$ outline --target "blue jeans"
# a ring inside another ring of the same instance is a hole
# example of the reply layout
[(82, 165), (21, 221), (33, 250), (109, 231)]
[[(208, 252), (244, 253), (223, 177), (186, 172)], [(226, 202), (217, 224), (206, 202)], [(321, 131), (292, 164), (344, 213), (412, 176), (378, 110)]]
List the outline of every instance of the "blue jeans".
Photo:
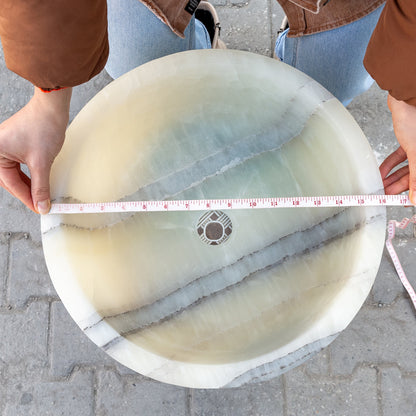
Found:
[(357, 21), (341, 27), (320, 33), (294, 38), (287, 37), (287, 29), (276, 40), (275, 53), (280, 60), (304, 72), (317, 81), (327, 89), (346, 106), (352, 99), (365, 91), (372, 85), (373, 80), (366, 71), (362, 63), (369, 40), (378, 20), (383, 7), (381, 6), (373, 12)]
[(108, 0), (108, 33), (110, 48), (110, 54), (105, 68), (109, 75), (114, 79), (142, 64), (166, 55), (187, 50), (211, 48), (210, 38), (204, 25), (193, 17), (185, 32), (185, 39), (181, 38), (175, 34), (145, 6), (139, 0)]
[[(287, 38), (287, 31), (283, 32), (276, 41), (275, 54), (284, 62), (306, 73), (324, 86), (345, 105), (372, 85), (373, 81), (366, 71), (362, 63), (367, 45), (383, 7), (383, 5), (375, 11), (356, 22), (328, 31), (296, 38)], [(204, 26), (194, 17), (186, 29), (184, 40), (176, 35), (138, 0), (108, 0), (108, 22), (110, 53), (106, 68), (110, 76), (116, 78), (142, 64), (154, 59), (177, 52), (194, 49), (211, 48), (209, 36)]]

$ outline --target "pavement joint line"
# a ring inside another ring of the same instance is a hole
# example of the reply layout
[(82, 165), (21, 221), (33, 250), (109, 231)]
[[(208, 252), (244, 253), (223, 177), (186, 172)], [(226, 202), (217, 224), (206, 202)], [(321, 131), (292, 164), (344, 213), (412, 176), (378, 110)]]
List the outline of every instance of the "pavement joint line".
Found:
[(4, 314), (4, 315), (8, 314), (19, 313), (25, 313), (26, 311), (32, 304), (37, 303), (47, 303), (49, 304), (50, 302), (59, 301), (59, 298), (54, 297), (50, 296), (30, 296), (22, 306), (15, 307), (7, 303), (4, 307), (0, 307), (0, 314)]
[[(54, 377), (49, 374), (51, 373), (47, 373), (47, 375), (43, 378), (45, 378), (44, 382), (57, 383), (66, 383), (71, 382), (76, 378), (77, 374), (82, 373), (89, 372), (93, 372), (98, 369), (97, 368), (96, 366), (84, 364), (73, 364), (70, 369), (66, 375), (59, 377)], [(49, 366), (48, 366), (50, 371), (51, 367)], [(45, 369), (48, 370), (48, 368)]]
[[(9, 289), (11, 277), (12, 270), (11, 269), (11, 251), (12, 253), (11, 244), (11, 234), (12, 233), (8, 232), (6, 233), (7, 239), (7, 253), (6, 264), (5, 273), (4, 286), (2, 292), (2, 304), (7, 305), (8, 303), (9, 293)], [(8, 305), (7, 308), (9, 309)]]
[(275, 0), (267, 0), (268, 17), (269, 21), (270, 31), (269, 35), (270, 37), (270, 57), (273, 58), (274, 50), (274, 43), (273, 18), (272, 1), (277, 1)]
[[(91, 372), (96, 375), (96, 382), (97, 394), (99, 390), (99, 373), (107, 371), (113, 373), (120, 383), (127, 382), (142, 382), (144, 383), (151, 379), (141, 379), (143, 376), (139, 374), (135, 375), (129, 374), (124, 375), (119, 372), (117, 368), (117, 364), (115, 361), (114, 365), (86, 364), (73, 364), (65, 375), (57, 377), (52, 376), (50, 372), (46, 377), (46, 381), (54, 383), (60, 383), (69, 382), (73, 380), (78, 373), (87, 372)], [(51, 366), (47, 366), (47, 370), (51, 371)], [(141, 377), (140, 378), (140, 381), (137, 381), (137, 377)]]
[(220, 5), (214, 7), (217, 9), (228, 9), (226, 10), (233, 9), (242, 9), (249, 6), (249, 2), (245, 2), (245, 3), (232, 4), (226, 5)]
[(370, 368), (367, 366), (361, 366), (359, 362), (358, 365), (354, 367), (353, 371), (349, 374), (345, 375), (346, 374), (324, 374), (326, 375), (320, 374), (312, 374), (307, 371), (304, 371), (305, 376), (311, 379), (312, 380), (324, 382), (337, 380), (335, 381), (349, 381), (353, 379), (354, 377), (354, 373), (364, 368)]
[(17, 240), (24, 239), (28, 239), (32, 240), (32, 238), (30, 234), (30, 232), (20, 231), (15, 232), (8, 231), (0, 233), (4, 235), (9, 239), (14, 241)]
[(333, 370), (333, 364), (332, 360), (333, 360), (332, 354), (332, 350), (330, 346), (329, 345), (327, 349), (326, 347), (326, 351), (328, 356), (328, 374), (331, 375), (334, 373)]
[(289, 413), (288, 406), (287, 387), (286, 373), (281, 376), (282, 386), (282, 394), (283, 402), (282, 404), (283, 416), (288, 416), (288, 411)]
[(381, 362), (383, 363), (379, 363), (375, 366), (381, 370), (379, 371), (390, 369), (396, 369), (400, 372), (402, 377), (410, 378), (412, 379), (416, 379), (416, 371), (411, 372), (413, 371), (408, 372), (403, 369), (397, 362)]
[[(15, 241), (18, 241), (23, 239), (31, 242), (35, 248), (41, 248), (42, 244), (33, 240), (31, 236), (30, 232), (12, 232), (9, 231), (1, 233), (3, 239), (5, 236), (8, 245), (7, 252), (6, 269), (6, 273), (4, 282), (4, 286), (2, 292), (1, 304), (6, 305), (6, 308), (10, 310), (15, 309), (10, 303), (10, 284), (12, 277), (12, 272), (11, 268), (13, 251), (13, 245)], [(24, 303), (24, 309), (30, 304), (32, 299), (39, 300), (37, 297), (32, 296)], [(4, 308), (0, 308), (0, 311)]]
[(2, 287), (0, 299), (0, 305), (6, 305), (7, 303), (7, 290), (9, 277), (11, 272), (10, 269), (10, 233), (6, 232), (4, 233), (0, 233), (0, 243), (5, 245), (6, 247), (6, 257), (4, 269), (5, 274), (4, 281), (4, 286)]
[(194, 394), (194, 390), (189, 388), (187, 388), (186, 391), (186, 416), (194, 416), (195, 413), (193, 408)]
[(376, 365), (372, 367), (376, 369), (376, 385), (377, 399), (378, 415), (380, 416), (384, 416), (383, 405), (383, 398), (381, 382), (382, 380), (382, 375), (380, 367)]
[(9, 232), (5, 231), (6, 232), (0, 232), (0, 243), (6, 244), (7, 243), (9, 239), (12, 234), (13, 233)]
[(29, 241), (37, 248), (42, 248), (42, 243), (33, 239), (30, 232), (27, 232), (23, 231), (21, 232), (10, 232), (10, 241), (13, 242), (18, 241), (23, 239)]
[[(331, 367), (327, 374), (310, 373), (310, 371), (305, 368), (303, 371), (305, 375), (309, 378), (319, 381), (324, 381), (322, 382), (334, 380), (339, 381), (347, 381), (354, 378), (357, 372), (363, 369), (376, 369), (384, 363), (376, 363), (364, 361), (356, 363), (351, 372), (347, 374), (334, 374)], [(306, 366), (308, 364), (302, 364)]]
[[(8, 239), (8, 250), (6, 264), (6, 274), (4, 283), (2, 304), (6, 305), (6, 309), (12, 310), (16, 309), (11, 305), (10, 298), (10, 292), (12, 276), (11, 263), (12, 265), (13, 248), (14, 242), (22, 240), (26, 240), (30, 242), (35, 248), (42, 248), (42, 244), (33, 240), (31, 236), (30, 232), (5, 232)], [(23, 308), (25, 308), (29, 305), (35, 301), (45, 300), (45, 297), (30, 296), (24, 303)]]
[[(3, 367), (2, 370), (3, 370), (1, 374), (0, 372), (0, 381), (2, 385), (6, 385), (7, 387), (7, 383), (5, 380), (5, 374), (7, 374), (9, 370), (9, 365), (0, 358), (0, 363), (1, 363)], [(2, 415), (4, 414), (4, 410), (7, 403), (7, 401), (5, 400), (1, 400), (0, 403), (0, 415)]]
[(392, 362), (388, 361), (384, 362), (383, 361), (374, 363), (375, 362), (361, 361), (356, 364), (353, 369), (351, 373), (347, 375), (330, 373), (329, 375), (318, 375), (314, 378), (320, 381), (331, 380), (346, 381), (354, 378), (356, 373), (363, 369), (373, 369), (377, 372), (382, 370), (387, 369), (395, 368), (399, 370), (402, 376), (409, 378), (416, 378), (416, 372), (407, 372), (402, 369), (400, 365), (396, 362)]
[(92, 414), (95, 415), (97, 414), (98, 402), (98, 383), (99, 385), (98, 378), (98, 373), (96, 369), (94, 369), (92, 370), (93, 374), (93, 381), (92, 385), (93, 391), (92, 410)]
[(49, 302), (48, 317), (48, 321), (47, 326), (48, 324), (47, 331), (47, 347), (46, 358), (49, 365), (49, 368), (51, 368), (52, 347), (51, 344), (51, 332), (52, 324), (51, 326), (52, 312), (52, 305), (54, 302), (53, 300)]
[[(407, 293), (404, 288), (402, 288), (400, 293), (398, 293), (391, 303), (387, 303), (377, 302), (366, 303), (363, 305), (361, 309), (375, 310), (378, 309), (386, 309), (390, 308), (394, 306), (401, 300), (403, 300), (411, 302), (410, 296)], [(415, 316), (416, 318), (416, 311), (414, 311)]]
[(390, 302), (388, 303), (384, 303), (380, 301), (375, 301), (374, 299), (370, 300), (367, 300), (363, 306), (363, 308), (365, 307), (369, 309), (369, 310), (382, 309), (387, 309), (394, 305), (399, 300), (403, 297), (401, 293), (398, 293), (394, 299)]
[[(52, 359), (52, 346), (49, 341), (52, 340), (53, 334), (53, 318), (52, 309), (54, 302), (50, 302), (49, 307), (49, 319), (48, 326), (49, 324), (48, 336), (48, 342), (47, 346), (48, 350), (47, 355), (49, 366), (49, 370), (52, 374), (52, 366), (53, 368)], [(64, 380), (70, 380), (77, 368), (81, 366), (75, 363), (71, 365), (65, 374), (60, 377), (52, 377), (52, 379), (57, 381)], [(55, 303), (62, 303), (59, 299)]]

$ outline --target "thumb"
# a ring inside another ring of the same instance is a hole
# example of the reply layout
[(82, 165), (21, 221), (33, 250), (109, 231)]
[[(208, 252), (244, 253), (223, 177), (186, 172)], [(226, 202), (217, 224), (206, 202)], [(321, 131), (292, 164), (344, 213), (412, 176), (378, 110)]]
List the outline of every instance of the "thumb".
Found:
[(31, 175), (31, 192), (33, 204), (35, 208), (39, 213), (43, 215), (48, 213), (50, 209), (50, 191), (49, 178), (51, 166), (50, 164), (42, 164), (30, 169)]
[(408, 151), (409, 173), (410, 173), (409, 178), (409, 198), (412, 203), (412, 204), (416, 205), (416, 149), (409, 152)]

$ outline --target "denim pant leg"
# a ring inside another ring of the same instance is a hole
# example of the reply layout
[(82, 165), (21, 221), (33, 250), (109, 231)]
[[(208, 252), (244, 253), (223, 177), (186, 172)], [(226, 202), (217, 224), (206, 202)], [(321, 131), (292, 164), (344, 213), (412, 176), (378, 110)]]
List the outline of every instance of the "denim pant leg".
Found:
[(178, 36), (138, 0), (108, 0), (108, 33), (110, 48), (109, 58), (105, 68), (109, 75), (114, 79), (144, 63), (174, 53), (194, 49), (202, 49), (211, 47), (209, 36), (204, 26), (193, 17), (185, 32), (184, 40)]
[(352, 99), (365, 91), (372, 85), (373, 80), (364, 68), (363, 61), (366, 49), (372, 33), (376, 25), (383, 7), (383, 5), (370, 14), (350, 24), (331, 30), (315, 34), (294, 38), (287, 37), (288, 30), (284, 31), (278, 38), (276, 42), (275, 53), (280, 60), (306, 73), (326, 88), (346, 106)]

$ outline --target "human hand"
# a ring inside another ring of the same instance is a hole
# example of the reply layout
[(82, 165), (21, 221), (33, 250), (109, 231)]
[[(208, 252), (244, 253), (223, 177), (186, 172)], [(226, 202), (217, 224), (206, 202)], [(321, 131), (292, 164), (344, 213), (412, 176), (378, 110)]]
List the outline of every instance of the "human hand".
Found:
[[(0, 186), (4, 188), (14, 196), (20, 200), (29, 208), (37, 213), (46, 214), (50, 208), (50, 199), (49, 176), (52, 163), (62, 147), (69, 118), (69, 108), (72, 90), (71, 88), (45, 93), (35, 87), (35, 92), (31, 100), (19, 111), (0, 125)], [(30, 179), (21, 169), (21, 164), (26, 164), (30, 172)]]
[[(400, 145), (398, 149), (388, 156), (380, 166), (380, 170), (386, 194), (398, 194), (409, 189), (409, 197), (412, 203), (416, 205), (416, 107), (405, 102), (397, 100), (389, 94), (387, 103), (392, 114), (393, 125), (396, 137)], [(406, 160), (408, 160), (408, 165), (403, 167), (392, 173), (390, 173), (393, 169)]]

